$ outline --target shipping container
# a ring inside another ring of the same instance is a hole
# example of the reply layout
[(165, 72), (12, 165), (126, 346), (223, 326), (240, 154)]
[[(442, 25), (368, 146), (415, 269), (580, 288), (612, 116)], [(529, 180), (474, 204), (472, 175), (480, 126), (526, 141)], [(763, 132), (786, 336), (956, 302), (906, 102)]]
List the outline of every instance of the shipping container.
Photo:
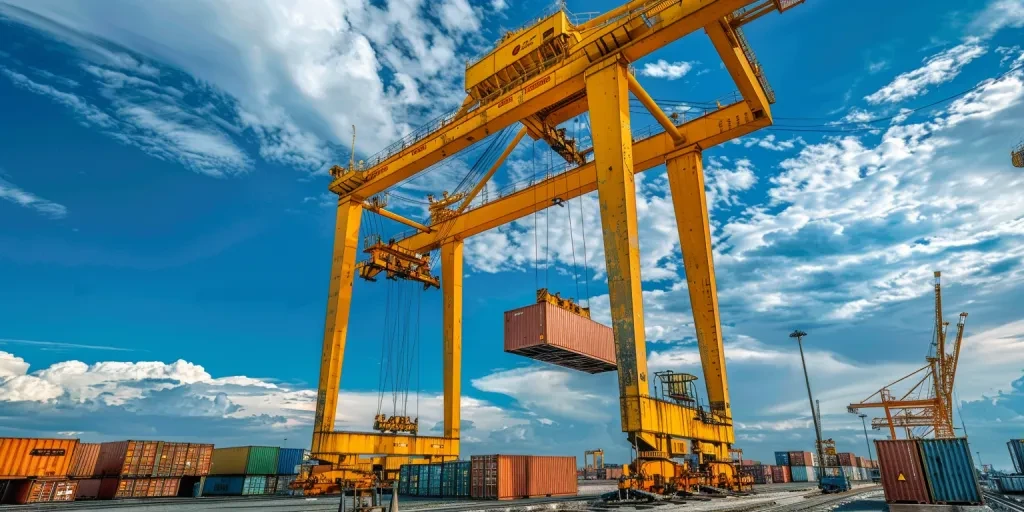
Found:
[(53, 502), (69, 502), (74, 500), (77, 487), (77, 481), (58, 479), (39, 480), (33, 479), (9, 480), (6, 493), (0, 493), (5, 503), (19, 504)]
[(425, 495), (429, 497), (441, 497), (441, 490), (442, 464), (429, 464), (427, 469), (428, 473), (428, 479), (427, 492)]
[(788, 466), (777, 465), (779, 466), (772, 466), (772, 477), (774, 483), (788, 483), (792, 481), (791, 472), (791, 468)]
[(77, 484), (74, 500), (77, 501), (92, 500), (99, 499), (99, 492), (102, 479), (98, 478), (88, 478), (84, 479), (76, 480)]
[(852, 453), (844, 452), (846, 453), (838, 453), (839, 465), (846, 467), (855, 467), (855, 458), (856, 456)]
[(617, 465), (615, 466), (606, 466), (604, 469), (605, 473), (604, 475), (604, 479), (611, 480), (616, 480), (620, 479), (623, 475), (623, 470), (622, 466)]
[(76, 478), (90, 478), (95, 475), (96, 466), (98, 459), (100, 447), (100, 443), (79, 443), (75, 450), (70, 463), (68, 476)]
[(206, 477), (205, 481), (202, 488), (202, 494), (205, 496), (238, 496), (243, 494), (243, 485), (246, 477), (240, 476), (226, 476), (212, 475)]
[(855, 456), (854, 459), (854, 466), (860, 468), (865, 467), (865, 460), (864, 458), (859, 456)]
[(931, 503), (928, 487), (925, 477), (918, 445), (915, 440), (875, 440), (875, 446), (879, 464), (881, 480), (887, 503), (926, 504)]
[(252, 476), (246, 476), (243, 482), (242, 495), (262, 495), (267, 494), (266, 489), (267, 477), (263, 475), (254, 475)]
[(212, 451), (211, 462), (210, 475), (245, 475), (249, 456), (250, 446), (243, 447), (217, 448)]
[(297, 474), (296, 468), (309, 459), (310, 453), (308, 450), (297, 448), (282, 448), (279, 450), (276, 474), (283, 475)]
[(68, 474), (75, 449), (80, 442), (76, 439), (22, 438), (5, 438), (0, 438), (0, 479), (51, 478), (64, 478)]
[(471, 497), (481, 499), (512, 499), (530, 497), (573, 495), (577, 494), (576, 465), (575, 457), (506, 455), (471, 456)]
[(96, 467), (96, 476), (133, 477), (151, 477), (156, 475), (158, 463), (164, 443), (159, 441), (147, 441), (130, 440), (115, 442), (106, 442), (101, 444)]
[(275, 494), (280, 495), (291, 495), (292, 493), (291, 484), (297, 479), (297, 475), (277, 475), (277, 483), (276, 487)]
[(442, 463), (440, 496), (447, 498), (468, 498), (470, 494), (471, 461), (453, 461)]
[(811, 452), (801, 451), (793, 451), (789, 453), (790, 466), (813, 466), (814, 458)]
[(1024, 473), (1024, 439), (1011, 439), (1007, 444), (1015, 471), (1018, 474)]
[(953, 438), (951, 439), (920, 439), (919, 443), (925, 476), (933, 503), (939, 504), (982, 505), (982, 498), (977, 476), (966, 438)]
[(789, 466), (790, 464), (789, 452), (775, 452), (775, 460), (777, 466)]
[(817, 475), (813, 466), (791, 466), (791, 477), (793, 482), (812, 482), (817, 481)]
[(1006, 494), (1024, 494), (1024, 475), (1006, 475), (1004, 476), (995, 477), (995, 482), (999, 491)]
[(505, 312), (504, 351), (592, 374), (616, 370), (615, 351), (612, 329), (588, 318), (573, 313), (549, 303), (543, 302)]
[(179, 478), (144, 477), (138, 478), (104, 479), (100, 487), (100, 499), (109, 499), (109, 489), (114, 488), (112, 482), (116, 482), (116, 490), (112, 497), (116, 499), (156, 497), (173, 497), (177, 496), (180, 482)]
[(852, 481), (854, 480), (858, 480), (858, 474), (856, 468), (848, 466), (840, 466), (843, 473), (846, 478)]
[(185, 476), (206, 476), (210, 474), (214, 445), (210, 444), (190, 444), (188, 449), (187, 456)]
[(271, 475), (276, 473), (278, 460), (279, 448), (273, 447), (252, 446), (249, 451), (248, 460), (244, 474), (249, 475)]

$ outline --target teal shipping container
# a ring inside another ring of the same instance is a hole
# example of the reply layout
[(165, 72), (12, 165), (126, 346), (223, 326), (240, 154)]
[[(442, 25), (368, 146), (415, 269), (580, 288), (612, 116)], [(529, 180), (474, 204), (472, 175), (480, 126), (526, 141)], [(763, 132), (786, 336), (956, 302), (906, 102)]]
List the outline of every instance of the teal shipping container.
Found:
[(280, 449), (277, 447), (269, 447), (251, 446), (249, 452), (245, 475), (272, 475), (277, 473), (278, 465), (278, 457)]
[(1004, 476), (996, 477), (995, 480), (998, 490), (1002, 493), (1007, 494), (1024, 494), (1024, 475), (1008, 475)]
[(206, 476), (202, 491), (202, 495), (207, 496), (242, 496), (244, 477), (240, 476)]
[(441, 482), (441, 496), (448, 498), (470, 498), (471, 461), (454, 461), (442, 463)]
[(409, 495), (409, 478), (411, 467), (408, 465), (403, 465), (400, 467), (398, 487), (397, 491), (399, 495)]
[(431, 497), (441, 497), (441, 490), (442, 464), (429, 464), (428, 466), (429, 477), (427, 489), (428, 489), (426, 496)]
[(289, 475), (298, 474), (296, 468), (309, 459), (310, 453), (308, 450), (297, 448), (281, 448), (278, 454), (276, 475)]
[(925, 475), (932, 501), (938, 504), (957, 505), (979, 505), (983, 504), (980, 488), (966, 438), (955, 438), (951, 439), (922, 439), (918, 441)]
[(1015, 471), (1018, 474), (1024, 473), (1024, 439), (1011, 439), (1007, 444)]
[(262, 475), (255, 476), (247, 476), (244, 481), (242, 491), (242, 495), (261, 495), (268, 494), (266, 491), (267, 477)]
[(470, 498), (471, 472), (471, 463), (467, 461), (453, 461), (452, 462), (425, 464), (411, 464), (403, 465), (399, 470), (399, 476), (398, 491), (400, 495), (430, 497), (459, 498)]

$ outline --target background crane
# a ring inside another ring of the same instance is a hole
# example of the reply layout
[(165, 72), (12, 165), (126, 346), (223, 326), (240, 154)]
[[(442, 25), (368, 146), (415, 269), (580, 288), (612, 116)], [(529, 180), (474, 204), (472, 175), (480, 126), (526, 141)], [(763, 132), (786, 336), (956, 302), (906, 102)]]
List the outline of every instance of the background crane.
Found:
[[(967, 312), (960, 313), (955, 337), (952, 344), (947, 348), (946, 337), (949, 323), (943, 321), (941, 287), (941, 273), (937, 270), (934, 274), (934, 311), (933, 338), (925, 365), (911, 373), (888, 384), (861, 402), (848, 405), (849, 412), (856, 413), (865, 408), (882, 408), (886, 416), (871, 420), (873, 429), (888, 428), (892, 439), (897, 439), (897, 429), (901, 429), (907, 438), (931, 436), (938, 438), (955, 437), (952, 412), (955, 405), (953, 397), (956, 372), (962, 344)], [(911, 383), (905, 392), (898, 395), (892, 390), (898, 385), (905, 386)]]

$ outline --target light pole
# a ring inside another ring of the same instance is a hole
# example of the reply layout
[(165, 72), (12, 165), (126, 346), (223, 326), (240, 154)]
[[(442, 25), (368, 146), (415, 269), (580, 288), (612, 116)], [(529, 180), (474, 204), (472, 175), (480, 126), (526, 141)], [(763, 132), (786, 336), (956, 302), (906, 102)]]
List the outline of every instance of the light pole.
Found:
[(868, 436), (866, 428), (866, 419), (867, 415), (863, 413), (858, 414), (858, 415), (862, 421), (862, 425), (864, 430), (865, 441), (868, 449), (868, 459), (872, 461), (872, 454), (871, 447)]
[(802, 338), (808, 334), (799, 330), (796, 330), (788, 336), (797, 339), (808, 395), (816, 437), (816, 450), (818, 457), (819, 464), (824, 464), (824, 459), (822, 449), (822, 443), (820, 426), (809, 381), (804, 354), (802, 348)]

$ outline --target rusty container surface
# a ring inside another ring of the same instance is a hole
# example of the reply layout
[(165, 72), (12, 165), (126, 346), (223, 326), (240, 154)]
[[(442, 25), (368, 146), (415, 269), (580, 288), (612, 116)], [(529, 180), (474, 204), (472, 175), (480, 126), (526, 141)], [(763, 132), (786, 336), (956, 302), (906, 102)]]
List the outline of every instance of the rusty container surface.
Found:
[(74, 498), (75, 501), (93, 500), (99, 499), (99, 495), (102, 481), (100, 478), (89, 478), (85, 479), (75, 480), (78, 484)]
[(98, 443), (80, 443), (76, 449), (72, 458), (69, 471), (67, 476), (78, 478), (90, 478), (96, 475), (96, 469), (101, 445)]
[(774, 483), (787, 483), (791, 482), (791, 474), (789, 466), (772, 466), (772, 478)]
[(155, 441), (147, 441), (129, 440), (125, 441), (102, 443), (96, 468), (96, 476), (135, 477), (152, 477), (156, 472), (160, 453), (167, 443)]
[(813, 465), (813, 458), (811, 452), (799, 451), (793, 451), (789, 452), (790, 466), (809, 466)]
[(839, 463), (840, 466), (851, 467), (856, 467), (855, 461), (856, 457), (853, 453), (845, 452), (847, 453), (838, 453)]
[(918, 504), (930, 504), (931, 501), (920, 455), (918, 443), (916, 440), (875, 440), (876, 453), (878, 458), (881, 481), (887, 503)]
[(7, 490), (7, 494), (4, 498), (10, 503), (20, 504), (52, 502), (69, 502), (74, 500), (78, 481), (62, 480), (20, 480), (12, 483), (13, 487)]
[(214, 449), (214, 445), (210, 444), (189, 444), (186, 453), (186, 458), (184, 476), (206, 476), (210, 475), (212, 456)]
[(592, 374), (616, 370), (614, 341), (611, 328), (548, 303), (544, 302), (505, 312), (504, 351)]
[(572, 456), (485, 455), (471, 457), (471, 497), (479, 499), (492, 499), (505, 500), (521, 498), (573, 495), (577, 494), (576, 459)]
[(616, 466), (612, 467), (605, 467), (605, 478), (611, 480), (617, 480), (623, 476), (623, 468), (620, 466)]
[(20, 438), (0, 438), (0, 479), (43, 478), (61, 478), (66, 477), (69, 471), (74, 453), (79, 443), (78, 439)]

